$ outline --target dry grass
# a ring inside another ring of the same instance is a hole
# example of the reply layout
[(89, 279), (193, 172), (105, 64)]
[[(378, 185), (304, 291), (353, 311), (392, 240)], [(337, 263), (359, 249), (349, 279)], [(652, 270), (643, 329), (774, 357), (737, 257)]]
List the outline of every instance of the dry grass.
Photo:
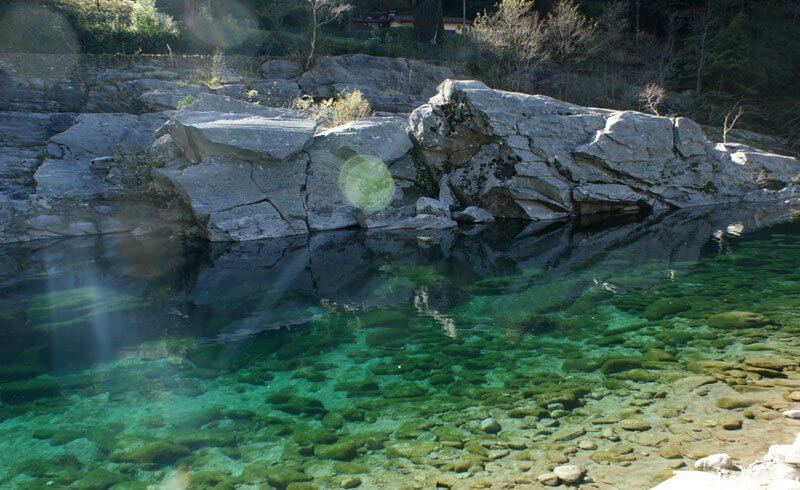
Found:
[(372, 109), (368, 101), (364, 98), (362, 93), (358, 90), (354, 90), (340, 94), (338, 97), (324, 100), (320, 102), (316, 102), (310, 97), (300, 97), (294, 100), (293, 108), (307, 114), (319, 122), (320, 126), (324, 128), (335, 127), (367, 116), (372, 113)]

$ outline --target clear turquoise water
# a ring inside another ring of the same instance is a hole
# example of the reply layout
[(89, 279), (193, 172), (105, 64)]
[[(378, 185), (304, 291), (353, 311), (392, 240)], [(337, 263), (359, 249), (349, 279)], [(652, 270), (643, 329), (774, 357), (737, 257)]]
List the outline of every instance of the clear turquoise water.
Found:
[[(355, 476), (364, 488), (429, 488), (446, 479), (500, 481), (510, 471), (531, 477), (546, 466), (548, 452), (577, 444), (558, 435), (611, 412), (625, 412), (631, 399), (660, 398), (676, 381), (698, 373), (691, 363), (705, 359), (727, 360), (752, 352), (781, 359), (800, 348), (800, 227), (786, 210), (737, 209), (688, 210), (663, 216), (537, 224), (506, 223), (486, 228), (420, 235), (338, 232), (259, 243), (212, 245), (149, 237), (113, 236), (3, 246), (0, 252), (0, 485), (5, 488), (141, 488), (166, 482), (180, 488), (338, 488)], [(708, 318), (720, 313), (745, 310), (762, 316), (749, 323), (725, 326)], [(502, 426), (498, 435), (480, 426), (489, 416)]]

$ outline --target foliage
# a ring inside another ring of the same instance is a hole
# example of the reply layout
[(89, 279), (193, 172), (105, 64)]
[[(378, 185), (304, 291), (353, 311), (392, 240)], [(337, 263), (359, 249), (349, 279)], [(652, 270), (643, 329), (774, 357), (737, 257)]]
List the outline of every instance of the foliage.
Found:
[(192, 95), (187, 95), (180, 99), (177, 105), (177, 110), (182, 110), (190, 106), (198, 101), (198, 98)]
[(55, 0), (41, 4), (51, 7), (51, 11), (62, 15), (72, 26), (76, 34), (83, 52), (118, 52), (125, 53), (148, 52), (165, 52), (168, 45), (177, 43), (180, 36), (180, 31), (177, 24), (172, 17), (159, 11), (154, 0), (150, 0), (98, 2), (86, 0)]
[(367, 116), (372, 113), (372, 108), (359, 90), (355, 90), (350, 92), (342, 93), (338, 97), (317, 102), (309, 97), (301, 97), (295, 100), (293, 107), (318, 121), (322, 127), (335, 127)]
[(479, 55), (475, 61), (478, 69), (485, 77), (512, 88), (520, 88), (519, 79), (528, 79), (530, 69), (551, 59), (562, 62), (575, 62), (589, 55), (594, 29), (572, 0), (560, 0), (546, 18), (542, 18), (533, 0), (501, 0), (493, 14), (484, 13), (477, 16), (472, 28), (472, 35), (478, 46)]
[(547, 45), (554, 58), (561, 60), (571, 60), (583, 58), (590, 53), (591, 43), (593, 35), (593, 28), (579, 9), (577, 4), (572, 0), (559, 0), (554, 9), (548, 14), (546, 23)]
[(414, 12), (414, 24), (418, 39), (423, 42), (435, 44), (444, 37), (444, 27), (442, 5), (441, 0), (420, 0)]
[(490, 78), (497, 80), (510, 73), (525, 69), (534, 64), (548, 60), (550, 54), (546, 41), (546, 27), (535, 9), (533, 0), (502, 0), (493, 14), (482, 13), (477, 16), (473, 24), (472, 35), (478, 45), (480, 53), (477, 59), (478, 69)]
[(153, 177), (153, 171), (164, 166), (164, 160), (153, 150), (131, 147), (121, 146), (116, 149), (114, 157), (117, 162), (121, 171), (121, 180), (123, 184), (137, 192), (151, 197), (155, 199), (164, 199), (165, 196), (161, 188), (155, 181)]

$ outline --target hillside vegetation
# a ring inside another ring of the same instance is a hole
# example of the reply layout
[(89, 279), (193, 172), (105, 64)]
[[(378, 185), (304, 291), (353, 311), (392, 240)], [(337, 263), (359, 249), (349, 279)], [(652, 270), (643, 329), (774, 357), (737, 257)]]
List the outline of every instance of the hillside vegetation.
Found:
[[(353, 0), (350, 4), (340, 0), (10, 0), (0, 5), (0, 51), (111, 53), (213, 53), (295, 57), (309, 67), (316, 55), (362, 53), (461, 63), (473, 76), (502, 88), (548, 94), (580, 103), (625, 108), (633, 107), (668, 114), (679, 112), (718, 127), (741, 113), (737, 126), (778, 133), (800, 146), (800, 40), (800, 3), (795, 0), (540, 0), (466, 0), (467, 16), (475, 22), (468, 36), (443, 33), (435, 24), (444, 16), (462, 16), (462, 2), (450, 0)], [(366, 12), (387, 12), (391, 9), (405, 15), (424, 11), (426, 23), (418, 23), (419, 28), (356, 30), (346, 28), (349, 17)]]

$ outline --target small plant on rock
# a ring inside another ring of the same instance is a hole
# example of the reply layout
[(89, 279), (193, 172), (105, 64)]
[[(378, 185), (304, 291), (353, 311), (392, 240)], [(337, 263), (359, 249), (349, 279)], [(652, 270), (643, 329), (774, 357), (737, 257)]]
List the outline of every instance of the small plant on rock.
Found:
[(192, 95), (187, 95), (180, 99), (177, 105), (177, 110), (181, 110), (186, 108), (197, 102), (199, 99)]
[(117, 164), (109, 173), (109, 178), (117, 181), (136, 192), (144, 195), (148, 195), (155, 199), (160, 200), (166, 197), (161, 188), (154, 180), (153, 171), (164, 166), (164, 162), (161, 156), (152, 150), (120, 146), (115, 151), (114, 159)]
[(640, 93), (640, 100), (644, 107), (656, 116), (660, 116), (659, 109), (660, 105), (664, 102), (667, 94), (666, 90), (662, 85), (655, 83), (649, 83), (643, 87)]
[(354, 90), (340, 94), (337, 98), (326, 99), (320, 102), (316, 102), (309, 96), (298, 97), (293, 104), (293, 108), (308, 115), (318, 121), (322, 127), (335, 127), (367, 116), (372, 113), (372, 109), (368, 101), (364, 98), (362, 93), (358, 90)]

